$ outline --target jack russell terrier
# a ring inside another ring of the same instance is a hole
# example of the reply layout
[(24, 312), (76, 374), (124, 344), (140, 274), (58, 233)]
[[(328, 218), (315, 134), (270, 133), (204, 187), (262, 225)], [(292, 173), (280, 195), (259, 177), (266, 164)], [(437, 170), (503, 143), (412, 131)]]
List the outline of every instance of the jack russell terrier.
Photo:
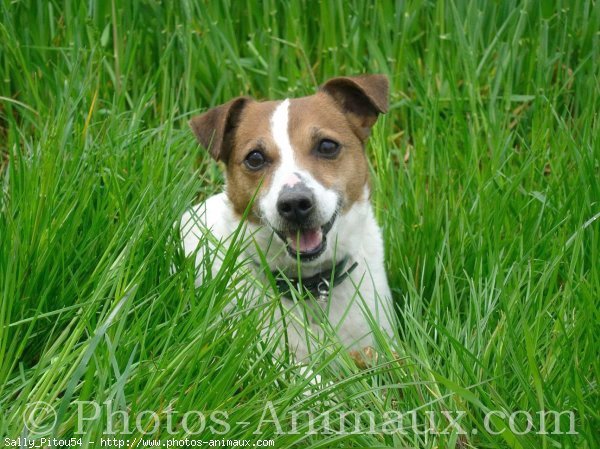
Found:
[[(265, 269), (260, 267), (259, 260), (265, 260), (273, 274), (282, 306), (297, 319), (285, 320), (287, 348), (300, 361), (319, 348), (326, 326), (333, 330), (342, 344), (354, 354), (374, 345), (373, 325), (379, 327), (386, 336), (393, 336), (394, 323), (392, 301), (384, 267), (384, 252), (381, 231), (375, 220), (370, 200), (369, 170), (365, 150), (365, 143), (379, 114), (388, 110), (388, 79), (382, 75), (331, 78), (314, 95), (279, 101), (256, 101), (247, 97), (238, 97), (193, 118), (190, 125), (200, 143), (216, 161), (224, 162), (226, 169), (226, 190), (189, 210), (182, 217), (181, 228), (186, 256), (195, 253), (197, 267), (204, 258), (197, 249), (203, 235), (209, 231), (224, 245), (243, 220), (253, 244), (245, 247), (243, 257), (255, 262), (247, 264), (256, 277), (265, 279)], [(221, 263), (216, 259), (211, 269), (216, 273)], [(197, 286), (203, 281), (198, 277)]]

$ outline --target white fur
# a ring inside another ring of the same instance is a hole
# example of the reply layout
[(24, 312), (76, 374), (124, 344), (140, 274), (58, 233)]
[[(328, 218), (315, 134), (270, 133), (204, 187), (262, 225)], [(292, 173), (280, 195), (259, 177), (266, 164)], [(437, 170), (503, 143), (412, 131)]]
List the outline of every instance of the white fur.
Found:
[[(331, 267), (335, 261), (349, 256), (350, 260), (347, 267), (356, 261), (358, 265), (349, 278), (333, 288), (329, 301), (294, 301), (289, 298), (281, 298), (282, 304), (290, 313), (286, 314), (287, 338), (291, 350), (299, 361), (319, 347), (324, 334), (324, 327), (330, 325), (334, 327), (341, 343), (349, 349), (359, 349), (375, 345), (368, 319), (369, 314), (388, 336), (393, 336), (393, 315), (390, 292), (384, 267), (384, 254), (382, 237), (369, 202), (369, 190), (365, 187), (363, 197), (346, 212), (339, 215), (327, 236), (327, 248), (316, 260), (302, 263), (302, 275), (306, 277)], [(280, 163), (275, 172), (269, 190), (258, 199), (264, 225), (260, 226), (248, 223), (246, 229), (246, 236), (252, 239), (265, 255), (271, 270), (282, 270), (292, 277), (297, 277), (297, 261), (288, 254), (284, 243), (274, 233), (272, 228), (277, 228), (280, 220), (276, 208), (277, 198), (282, 187), (297, 173), (314, 192), (318, 209), (323, 225), (334, 215), (338, 204), (338, 194), (318, 183), (312, 175), (297, 165), (288, 134), (288, 118), (289, 100), (285, 100), (276, 109), (271, 119), (272, 134), (280, 152)], [(192, 254), (197, 248), (202, 235), (209, 232), (225, 246), (231, 233), (238, 227), (239, 221), (225, 192), (209, 198), (205, 203), (195, 206), (183, 215), (181, 227), (186, 255)], [(245, 256), (254, 261), (260, 260), (254, 245), (247, 245)], [(249, 268), (257, 278), (265, 277), (260, 267), (250, 264)], [(217, 259), (213, 265), (213, 272), (217, 271), (222, 263)], [(197, 254), (197, 266), (201, 262), (202, 254)], [(203, 281), (198, 277), (197, 286)]]

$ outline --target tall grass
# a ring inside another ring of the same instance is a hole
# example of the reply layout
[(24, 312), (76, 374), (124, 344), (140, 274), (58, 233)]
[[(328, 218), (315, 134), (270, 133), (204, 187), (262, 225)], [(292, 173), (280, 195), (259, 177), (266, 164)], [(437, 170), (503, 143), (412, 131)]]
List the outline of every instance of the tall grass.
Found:
[[(0, 297), (0, 436), (30, 436), (22, 419), (33, 403), (44, 400), (57, 412), (37, 415), (34, 423), (56, 437), (83, 436), (84, 446), (95, 447), (106, 432), (106, 417), (80, 422), (77, 401), (109, 402), (115, 410), (153, 411), (163, 418), (175, 409), (173, 436), (186, 437), (179, 417), (187, 411), (228, 411), (231, 427), (223, 438), (275, 439), (276, 447), (444, 447), (591, 448), (600, 446), (599, 356), (600, 232), (599, 66), (600, 56), (600, 3), (592, 1), (411, 2), (227, 2), (9, 1), (0, 2)], [(404, 362), (383, 364), (374, 373), (354, 369), (343, 354), (318, 360), (312, 370), (324, 377), (323, 391), (315, 391), (272, 355), (272, 344), (262, 339), (261, 313), (251, 308), (231, 318), (225, 305), (247, 295), (236, 265), (237, 244), (228, 251), (223, 271), (195, 289), (194, 263), (181, 255), (175, 223), (188, 206), (222, 188), (221, 172), (199, 149), (185, 123), (190, 116), (239, 94), (268, 98), (309, 94), (331, 75), (384, 72), (392, 82), (391, 111), (378, 123), (368, 148), (373, 170), (374, 206), (385, 236), (387, 269), (401, 323), (395, 348)], [(371, 410), (380, 418), (387, 410), (462, 411), (467, 435), (407, 432), (280, 434), (274, 424), (257, 427), (269, 402), (280, 416), (294, 411)], [(522, 433), (494, 420), (500, 436), (484, 431), (486, 411), (574, 411), (576, 434)], [(172, 437), (162, 419), (160, 429), (145, 436), (138, 428), (118, 437), (130, 440)], [(88, 417), (95, 411), (90, 403), (81, 410)], [(214, 435), (207, 428), (194, 438)], [(153, 427), (147, 414), (141, 424)]]

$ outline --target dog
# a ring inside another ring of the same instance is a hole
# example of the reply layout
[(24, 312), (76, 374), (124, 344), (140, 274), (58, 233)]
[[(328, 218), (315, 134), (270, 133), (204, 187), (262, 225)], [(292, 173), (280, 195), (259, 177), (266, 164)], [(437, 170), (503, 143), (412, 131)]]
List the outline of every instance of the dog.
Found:
[[(238, 97), (191, 119), (190, 125), (198, 141), (214, 159), (225, 165), (226, 185), (225, 190), (187, 211), (180, 222), (185, 255), (196, 254), (196, 264), (200, 265), (203, 255), (197, 251), (200, 240), (207, 231), (225, 245), (244, 219), (247, 234), (254, 244), (245, 247), (243, 256), (249, 260), (250, 271), (258, 278), (265, 278), (265, 271), (259, 262), (264, 259), (275, 279), (281, 305), (297, 319), (285, 321), (287, 347), (297, 360), (303, 360), (320, 347), (327, 326), (334, 330), (341, 344), (352, 353), (376, 345), (372, 329), (374, 324), (390, 337), (394, 335), (394, 318), (391, 294), (385, 271), (383, 238), (370, 203), (370, 177), (365, 145), (378, 116), (388, 111), (388, 81), (385, 76), (373, 74), (350, 77), (338, 77), (328, 80), (312, 96), (274, 101), (257, 101), (248, 97)], [(216, 259), (211, 270), (218, 271), (221, 263)], [(199, 275), (197, 285), (203, 281)]]

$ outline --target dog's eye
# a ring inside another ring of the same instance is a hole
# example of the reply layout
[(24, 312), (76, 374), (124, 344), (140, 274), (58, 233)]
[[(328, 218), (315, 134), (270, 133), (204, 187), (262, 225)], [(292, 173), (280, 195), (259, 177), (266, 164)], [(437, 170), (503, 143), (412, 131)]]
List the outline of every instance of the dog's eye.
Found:
[(340, 146), (338, 143), (328, 139), (323, 139), (317, 144), (316, 151), (317, 155), (321, 157), (333, 159), (339, 154), (340, 150)]
[(261, 151), (255, 150), (247, 155), (244, 161), (245, 166), (252, 171), (256, 171), (261, 169), (265, 165), (267, 161), (265, 155)]

